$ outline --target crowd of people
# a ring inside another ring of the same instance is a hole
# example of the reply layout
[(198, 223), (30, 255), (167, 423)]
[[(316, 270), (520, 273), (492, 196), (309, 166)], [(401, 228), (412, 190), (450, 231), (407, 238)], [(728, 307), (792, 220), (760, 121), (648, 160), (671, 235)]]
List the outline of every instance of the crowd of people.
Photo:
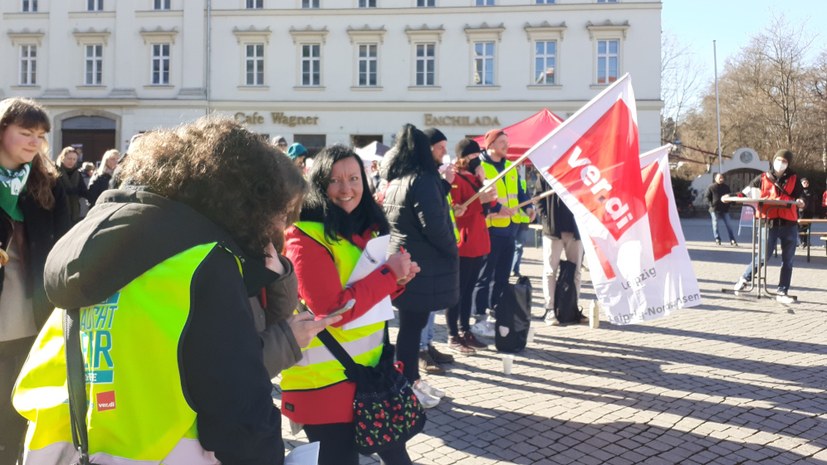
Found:
[[(45, 109), (33, 100), (12, 98), (0, 101), (0, 204), (2, 208), (0, 290), (0, 464), (14, 464), (25, 450), (25, 463), (62, 463), (77, 459), (78, 427), (87, 432), (90, 457), (94, 463), (122, 463), (131, 460), (173, 464), (284, 463), (281, 416), (319, 445), (319, 464), (359, 464), (354, 413), (355, 382), (320, 336), (332, 337), (357, 364), (375, 368), (390, 350), (389, 318), (399, 319), (393, 355), (421, 405), (433, 409), (446, 393), (428, 383), (427, 375), (443, 373), (454, 357), (433, 346), (434, 314), (445, 312), (449, 351), (467, 357), (489, 347), (484, 338), (493, 336), (492, 319), (510, 275), (519, 275), (519, 248), (526, 226), (539, 214), (543, 227), (544, 293), (547, 323), (553, 323), (555, 277), (563, 254), (577, 265), (575, 279), (578, 294), (583, 247), (572, 213), (555, 194), (533, 205), (527, 186), (540, 193), (550, 189), (541, 178), (530, 186), (508, 158), (508, 135), (501, 129), (489, 130), (480, 143), (468, 138), (457, 142), (453, 162), (447, 164), (448, 140), (439, 129), (403, 125), (381, 163), (366, 165), (350, 146), (330, 145), (315, 153), (278, 135), (269, 142), (230, 119), (209, 116), (178, 127), (151, 130), (131, 140), (128, 157), (109, 150), (85, 183), (76, 148), (66, 147), (52, 164), (45, 141), (51, 126)], [(79, 327), (88, 399), (84, 421), (74, 420), (67, 405), (68, 351), (63, 328)], [(758, 184), (768, 196), (799, 196), (792, 170), (778, 164)], [(411, 464), (404, 441), (378, 452), (386, 465)], [(787, 215), (769, 233), (789, 246)], [(371, 257), (369, 243), (387, 238), (386, 257)], [(364, 255), (377, 266), (356, 277), (357, 266)], [(281, 409), (272, 402), (272, 379), (280, 382)], [(788, 290), (791, 267), (783, 271), (778, 295)], [(84, 216), (79, 207), (81, 198), (93, 205)], [(788, 163), (793, 155), (779, 152), (776, 157)], [(381, 313), (389, 300), (395, 312)]]

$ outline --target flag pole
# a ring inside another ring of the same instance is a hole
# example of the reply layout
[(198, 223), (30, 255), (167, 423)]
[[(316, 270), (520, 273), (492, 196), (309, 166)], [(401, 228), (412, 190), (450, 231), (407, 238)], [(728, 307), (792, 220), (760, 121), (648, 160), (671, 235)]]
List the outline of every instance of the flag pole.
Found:
[(717, 56), (716, 41), (713, 39), (713, 55), (714, 65), (715, 87), (716, 109), (717, 133), (717, 153), (719, 166), (718, 173), (722, 173), (722, 156), (721, 137), (720, 114), (718, 82), (717, 63)]
[(466, 208), (474, 201), (481, 196), (484, 191), (491, 187), (494, 183), (502, 178), (510, 171), (520, 165), (523, 161), (527, 159), (530, 151), (528, 151), (523, 155), (516, 160), (508, 167), (502, 171), (494, 178), (490, 180), (486, 180), (485, 186), (477, 192), (471, 197), (461, 205), (461, 208)]

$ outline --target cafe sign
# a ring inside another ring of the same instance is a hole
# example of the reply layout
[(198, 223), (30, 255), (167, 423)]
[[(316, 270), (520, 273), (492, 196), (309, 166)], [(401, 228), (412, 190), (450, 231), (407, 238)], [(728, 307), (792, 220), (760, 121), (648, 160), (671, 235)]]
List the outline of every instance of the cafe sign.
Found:
[(427, 112), (424, 116), (424, 126), (429, 127), (467, 126), (499, 127), (500, 123), (497, 116), (480, 116), (458, 115), (435, 115)]
[[(271, 123), (290, 127), (303, 126), (318, 126), (319, 116), (305, 116), (287, 115), (282, 112), (269, 112), (269, 118)], [(240, 123), (250, 125), (254, 125), (265, 124), (266, 114), (260, 114), (256, 112), (251, 113), (237, 112), (234, 115), (235, 120)]]

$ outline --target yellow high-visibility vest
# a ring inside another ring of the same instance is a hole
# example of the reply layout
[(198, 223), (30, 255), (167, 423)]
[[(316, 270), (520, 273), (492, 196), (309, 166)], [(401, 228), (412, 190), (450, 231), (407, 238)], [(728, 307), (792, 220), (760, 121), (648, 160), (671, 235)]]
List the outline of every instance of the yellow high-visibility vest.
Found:
[[(219, 244), (213, 242), (196, 246), (167, 259), (136, 278), (104, 302), (80, 309), (80, 335), (85, 364), (88, 406), (86, 418), (91, 461), (98, 464), (124, 463), (137, 464), (219, 464), (213, 453), (203, 449), (198, 439), (196, 415), (185, 398), (179, 364), (179, 345), (189, 316), (191, 284), (197, 268)], [(64, 340), (62, 328), (63, 309), (56, 309), (39, 335), (16, 383), (13, 399), (14, 408), (31, 422), (26, 439), (26, 464), (63, 464), (74, 454), (70, 425)]]
[[(308, 346), (302, 349), (302, 359), (296, 364), (282, 372), (281, 387), (283, 391), (299, 391), (320, 389), (346, 380), (344, 368), (318, 338), (314, 337)], [(356, 328), (347, 329), (330, 326), (326, 329), (342, 346), (356, 363), (365, 366), (376, 366), (382, 354), (385, 322), (380, 322)], [(323, 224), (318, 222), (300, 221), (293, 225), (326, 248), (333, 258), (343, 289), (346, 284), (363, 251), (347, 240), (332, 241), (325, 237)]]
[[(515, 207), (519, 204), (518, 191), (518, 182), (519, 176), (516, 170), (509, 170), (503, 178), (499, 179), (495, 184), (498, 200), (502, 204), (509, 208)], [(486, 217), (486, 223), (488, 227), (493, 227), (504, 228), (509, 226), (512, 222), (517, 223), (521, 223), (520, 211), (509, 217), (497, 217), (490, 219)], [(494, 179), (499, 173), (494, 165), (488, 161), (482, 160), (481, 164), (487, 179)], [(507, 169), (512, 163), (506, 159), (504, 169)]]

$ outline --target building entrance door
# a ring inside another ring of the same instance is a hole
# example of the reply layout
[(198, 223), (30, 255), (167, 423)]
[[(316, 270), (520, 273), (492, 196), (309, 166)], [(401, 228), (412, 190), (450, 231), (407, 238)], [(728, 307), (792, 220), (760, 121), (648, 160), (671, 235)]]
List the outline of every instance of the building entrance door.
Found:
[(59, 152), (63, 147), (73, 146), (81, 150), (83, 162), (94, 162), (97, 166), (105, 151), (116, 147), (116, 138), (115, 121), (110, 119), (98, 116), (81, 116), (67, 119), (63, 121), (61, 135), (62, 147), (56, 148), (55, 152)]

